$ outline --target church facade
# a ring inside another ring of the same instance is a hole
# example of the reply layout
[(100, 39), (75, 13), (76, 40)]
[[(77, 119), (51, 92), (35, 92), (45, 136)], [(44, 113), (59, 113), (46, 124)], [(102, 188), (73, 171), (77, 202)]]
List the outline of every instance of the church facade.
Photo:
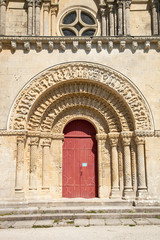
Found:
[(160, 74), (160, 2), (155, 0), (74, 0), (0, 0), (0, 143), (0, 202), (50, 201), (63, 198), (93, 198), (136, 201), (145, 201), (153, 204), (160, 201)]

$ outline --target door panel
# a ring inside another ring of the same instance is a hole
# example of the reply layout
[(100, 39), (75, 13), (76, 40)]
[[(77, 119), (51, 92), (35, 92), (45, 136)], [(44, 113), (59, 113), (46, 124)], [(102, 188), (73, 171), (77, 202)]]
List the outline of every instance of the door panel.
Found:
[[(63, 149), (63, 168), (62, 191), (63, 197), (72, 198), (79, 197), (88, 198), (92, 198), (97, 196), (97, 184), (98, 186), (97, 178), (98, 180), (97, 171), (97, 144), (95, 136), (86, 136), (82, 137), (83, 132), (78, 131), (78, 138), (75, 133), (73, 137), (67, 136), (69, 137), (65, 136), (64, 140)], [(72, 131), (71, 125), (69, 130)], [(74, 125), (75, 127), (75, 122)], [(81, 128), (82, 130), (82, 125)]]

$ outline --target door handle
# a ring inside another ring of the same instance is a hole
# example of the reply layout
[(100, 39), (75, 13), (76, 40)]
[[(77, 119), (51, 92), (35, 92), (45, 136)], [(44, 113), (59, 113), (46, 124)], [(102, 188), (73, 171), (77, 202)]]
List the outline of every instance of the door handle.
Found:
[(82, 176), (82, 171), (80, 171), (80, 176)]

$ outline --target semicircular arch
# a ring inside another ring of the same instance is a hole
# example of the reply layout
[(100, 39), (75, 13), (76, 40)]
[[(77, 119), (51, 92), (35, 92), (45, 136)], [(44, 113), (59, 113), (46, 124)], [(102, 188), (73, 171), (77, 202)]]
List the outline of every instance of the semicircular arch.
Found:
[[(112, 92), (111, 96), (113, 103), (114, 101), (113, 96), (117, 96), (117, 99), (119, 99), (127, 109), (134, 124), (134, 130), (153, 130), (154, 126), (151, 112), (144, 98), (140, 92), (136, 88), (133, 83), (124, 76), (118, 72), (112, 69), (98, 64), (82, 62), (70, 62), (72, 63), (63, 64), (52, 67), (48, 69), (30, 81), (20, 93), (16, 99), (13, 105), (10, 115), (8, 123), (8, 129), (19, 130), (26, 129), (28, 117), (31, 113), (32, 108), (46, 92), (54, 86), (58, 86), (63, 83), (73, 81), (92, 82), (96, 85), (98, 84)], [(124, 114), (120, 115), (120, 119), (121, 119)]]

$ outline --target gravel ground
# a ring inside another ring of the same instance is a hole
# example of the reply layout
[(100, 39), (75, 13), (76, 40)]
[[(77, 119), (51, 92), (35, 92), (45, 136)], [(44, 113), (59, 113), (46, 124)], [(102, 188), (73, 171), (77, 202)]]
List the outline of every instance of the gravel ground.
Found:
[(120, 240), (160, 240), (160, 226), (151, 225), (149, 226), (105, 226), (83, 227), (64, 227), (46, 228), (32, 229), (34, 228), (26, 229), (1, 229), (0, 232), (0, 239), (5, 240), (61, 240), (115, 240), (113, 239)]

